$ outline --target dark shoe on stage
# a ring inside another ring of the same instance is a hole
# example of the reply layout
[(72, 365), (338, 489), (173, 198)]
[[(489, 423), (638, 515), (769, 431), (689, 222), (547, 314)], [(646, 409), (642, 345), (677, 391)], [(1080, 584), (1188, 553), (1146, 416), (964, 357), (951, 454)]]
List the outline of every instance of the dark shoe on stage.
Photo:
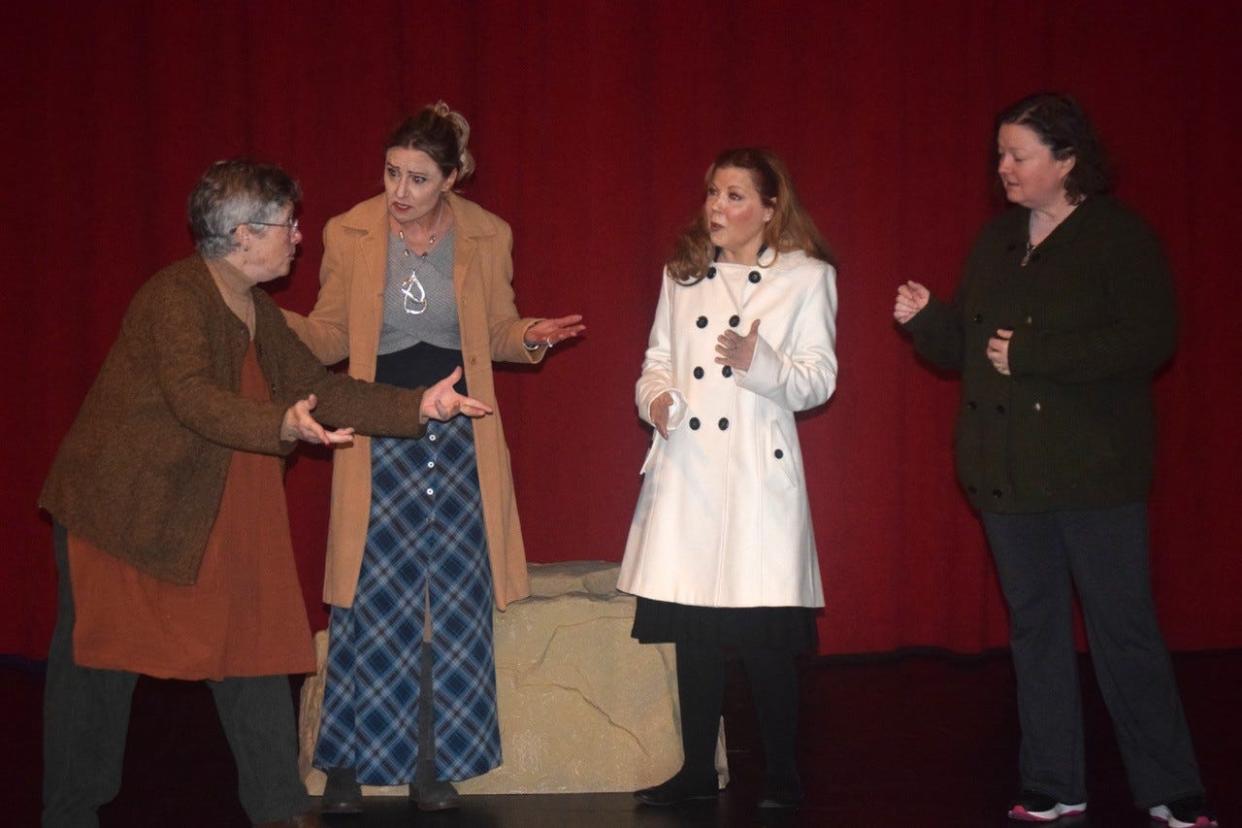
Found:
[(766, 779), (763, 794), (758, 804), (760, 811), (787, 809), (794, 809), (802, 805), (805, 798), (799, 777), (795, 774), (791, 777), (783, 777), (779, 779)]
[(286, 819), (266, 822), (258, 824), (257, 828), (327, 828), (316, 813), (310, 812), (306, 812)]
[(659, 785), (635, 791), (633, 795), (636, 800), (645, 805), (657, 807), (670, 807), (687, 803), (716, 800), (719, 796), (719, 789), (715, 774), (701, 779), (691, 779), (680, 772), (667, 781)]
[(447, 781), (429, 781), (411, 785), (410, 793), (420, 811), (442, 811), (456, 809), (461, 806), (461, 797), (451, 783)]
[(359, 814), (363, 812), (362, 795), (360, 786), (356, 779), (355, 771), (351, 768), (337, 768), (326, 771), (326, 780), (320, 806), (320, 813), (340, 815)]

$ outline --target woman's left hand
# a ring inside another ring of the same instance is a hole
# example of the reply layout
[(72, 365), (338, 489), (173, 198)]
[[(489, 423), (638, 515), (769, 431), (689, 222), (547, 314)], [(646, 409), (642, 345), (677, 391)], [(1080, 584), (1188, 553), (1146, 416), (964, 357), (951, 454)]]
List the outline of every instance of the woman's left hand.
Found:
[(1008, 352), (1009, 342), (1014, 332), (1010, 329), (997, 329), (996, 335), (988, 340), (986, 355), (993, 366), (1000, 374), (1008, 376), (1010, 373)]
[(729, 366), (735, 370), (748, 371), (752, 362), (758, 337), (758, 330), (761, 320), (753, 320), (749, 333), (744, 338), (731, 330), (727, 330), (718, 338), (716, 363)]
[(280, 430), (280, 439), (289, 442), (300, 440), (306, 442), (327, 445), (348, 443), (353, 440), (354, 428), (326, 429), (315, 419), (311, 413), (317, 405), (317, 396), (312, 393), (306, 398), (298, 401), (286, 410)]
[(572, 314), (567, 316), (558, 318), (543, 319), (530, 326), (524, 334), (524, 342), (529, 347), (545, 346), (550, 349), (555, 345), (567, 339), (574, 338), (585, 329), (585, 325), (581, 324), (583, 316), (579, 314)]
[(485, 403), (457, 392), (453, 387), (462, 377), (462, 368), (458, 365), (450, 375), (424, 390), (420, 405), (420, 420), (424, 423), (431, 419), (446, 421), (459, 414), (474, 418), (482, 417), (493, 412), (492, 408)]

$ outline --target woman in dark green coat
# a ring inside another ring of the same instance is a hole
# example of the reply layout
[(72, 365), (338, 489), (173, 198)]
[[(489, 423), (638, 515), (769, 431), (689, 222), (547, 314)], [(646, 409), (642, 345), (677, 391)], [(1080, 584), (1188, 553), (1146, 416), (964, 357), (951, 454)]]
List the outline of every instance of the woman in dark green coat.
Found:
[(937, 366), (962, 373), (962, 396), (954, 439), (958, 478), (983, 522), (1009, 609), (1022, 738), (1020, 754), (1021, 790), (1008, 813), (1015, 820), (1046, 822), (1086, 811), (1084, 751), (1071, 607), (1073, 590), (1079, 594), (1099, 684), (1113, 720), (1136, 803), (1170, 826), (1212, 826), (1170, 662), (1157, 624), (1150, 588), (1146, 505), (1155, 447), (1150, 380), (1175, 348), (1174, 297), (1169, 272), (1158, 241), (1143, 221), (1112, 198), (1102, 150), (1083, 111), (1067, 96), (1038, 93), (1004, 110), (997, 119), (997, 173), (1011, 208), (985, 226), (970, 254), (961, 283), (951, 303), (939, 303), (922, 284), (911, 281), (899, 287), (893, 316), (911, 336), (919, 354)]

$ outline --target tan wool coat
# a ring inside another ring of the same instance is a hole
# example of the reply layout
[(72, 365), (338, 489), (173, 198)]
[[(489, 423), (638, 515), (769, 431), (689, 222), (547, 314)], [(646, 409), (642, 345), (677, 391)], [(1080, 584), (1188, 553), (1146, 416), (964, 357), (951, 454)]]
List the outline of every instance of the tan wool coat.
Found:
[[(456, 221), (453, 276), (460, 327), (464, 369), (470, 395), (495, 408), (494, 414), (473, 420), (478, 474), (496, 604), (500, 608), (529, 594), (525, 555), (515, 498), (509, 456), (496, 403), (491, 361), (540, 362), (546, 349), (529, 351), (522, 342), (525, 331), (538, 320), (518, 316), (512, 287), (511, 230), (503, 220), (469, 201), (450, 193), (448, 200)], [(325, 365), (349, 358), (348, 375), (359, 379), (374, 380), (382, 316), (382, 298), (385, 282), (389, 225), (385, 199), (382, 193), (331, 219), (325, 229), (320, 291), (315, 307), (307, 317), (285, 311), (290, 326)], [(356, 437), (353, 444), (335, 451), (324, 591), (324, 602), (343, 607), (352, 606), (364, 552), (371, 500), (371, 446), (368, 438)]]

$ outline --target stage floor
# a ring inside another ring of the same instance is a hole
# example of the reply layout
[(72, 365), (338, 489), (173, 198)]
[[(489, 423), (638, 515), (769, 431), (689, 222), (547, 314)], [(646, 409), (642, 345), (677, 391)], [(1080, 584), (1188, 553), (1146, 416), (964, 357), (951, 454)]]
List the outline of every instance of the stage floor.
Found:
[[(763, 761), (747, 686), (740, 666), (732, 665), (725, 709), (733, 782), (717, 804), (666, 811), (637, 807), (628, 794), (467, 797), (460, 812), (424, 815), (402, 800), (370, 800), (363, 816), (324, 818), (327, 824), (344, 828), (388, 828), (413, 825), (488, 828), (757, 825), (966, 827), (1014, 825), (1004, 815), (1016, 785), (1017, 730), (1012, 673), (1006, 653), (967, 658), (922, 653), (859, 659), (819, 659), (803, 665), (801, 765), (808, 802), (797, 814), (761, 822), (755, 812)], [(102, 828), (244, 828), (248, 823), (237, 801), (235, 771), (208, 692), (201, 684), (143, 679), (135, 694), (122, 792), (100, 815)], [(1179, 654), (1174, 659), (1204, 778), (1222, 825), (1242, 827), (1242, 728), (1242, 652)], [(2, 824), (33, 827), (39, 820), (42, 665), (5, 658), (0, 661), (0, 708), (5, 711), (7, 737), (0, 758), (0, 793), (8, 804)], [(1064, 826), (1156, 826), (1132, 806), (1110, 724), (1096, 689), (1089, 661), (1083, 660), (1090, 802), (1087, 818), (1058, 822)]]

